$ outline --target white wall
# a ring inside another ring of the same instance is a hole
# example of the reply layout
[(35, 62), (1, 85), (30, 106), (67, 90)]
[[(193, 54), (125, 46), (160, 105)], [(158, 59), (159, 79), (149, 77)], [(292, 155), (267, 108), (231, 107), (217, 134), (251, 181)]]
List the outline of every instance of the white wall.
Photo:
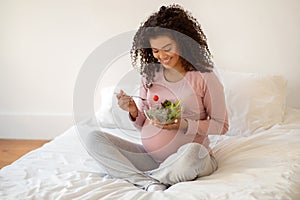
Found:
[(217, 66), (238, 71), (243, 71), (280, 74), (288, 79), (288, 86), (287, 101), (289, 106), (300, 108), (300, 80), (297, 76), (300, 72), (299, 64), (300, 40), (300, 1), (296, 0), (227, 0), (219, 1), (215, 0), (171, 1), (148, 1), (144, 0), (120, 1), (113, 0), (107, 1), (61, 0), (26, 0), (0, 0), (0, 122), (0, 138), (53, 138), (61, 133), (73, 124), (73, 91), (77, 75), (85, 60), (95, 48), (113, 36), (137, 28), (142, 21), (150, 14), (158, 9), (161, 5), (178, 2), (191, 12), (200, 22), (206, 35)]

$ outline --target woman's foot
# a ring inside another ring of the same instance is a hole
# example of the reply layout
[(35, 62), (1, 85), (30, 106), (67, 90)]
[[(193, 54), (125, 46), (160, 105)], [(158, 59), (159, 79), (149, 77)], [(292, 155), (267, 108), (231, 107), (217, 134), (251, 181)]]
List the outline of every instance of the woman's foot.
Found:
[(154, 183), (150, 184), (147, 186), (145, 190), (149, 192), (159, 191), (163, 191), (167, 189), (167, 186), (161, 183)]

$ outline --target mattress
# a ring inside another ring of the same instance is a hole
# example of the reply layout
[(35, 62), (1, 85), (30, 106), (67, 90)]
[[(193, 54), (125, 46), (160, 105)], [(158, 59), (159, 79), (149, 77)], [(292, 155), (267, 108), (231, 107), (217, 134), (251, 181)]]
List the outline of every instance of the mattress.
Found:
[[(249, 136), (229, 136), (211, 137), (213, 150), (219, 166), (217, 170), (209, 176), (203, 177), (193, 181), (183, 182), (174, 185), (164, 191), (148, 192), (138, 188), (125, 181), (108, 176), (102, 168), (90, 157), (82, 146), (75, 126), (71, 127), (53, 140), (42, 147), (28, 153), (10, 165), (0, 169), (0, 200), (9, 199), (13, 200), (22, 199), (141, 199), (147, 200), (152, 199), (214, 199), (222, 200), (245, 199), (249, 200), (254, 199), (300, 199), (300, 110), (289, 108), (282, 123), (277, 124), (268, 129), (256, 133)], [(115, 128), (103, 128), (103, 131), (126, 138), (126, 134), (138, 134), (133, 130), (123, 130)]]

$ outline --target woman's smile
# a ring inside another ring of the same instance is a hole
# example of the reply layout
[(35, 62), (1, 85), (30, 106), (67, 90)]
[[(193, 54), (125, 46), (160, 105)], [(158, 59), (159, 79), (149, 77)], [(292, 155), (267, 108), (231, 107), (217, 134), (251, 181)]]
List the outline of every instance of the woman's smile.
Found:
[(170, 63), (171, 59), (171, 57), (166, 58), (168, 59), (161, 59), (160, 62), (164, 65), (168, 65)]

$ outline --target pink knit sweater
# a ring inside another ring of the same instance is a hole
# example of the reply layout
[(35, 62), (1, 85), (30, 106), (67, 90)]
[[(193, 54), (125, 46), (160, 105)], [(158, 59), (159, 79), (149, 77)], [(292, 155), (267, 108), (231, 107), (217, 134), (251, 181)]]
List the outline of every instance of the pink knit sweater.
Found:
[[(194, 142), (203, 144), (210, 152), (208, 134), (218, 135), (221, 134), (225, 134), (228, 129), (228, 120), (225, 102), (223, 87), (214, 72), (206, 73), (202, 73), (198, 71), (191, 71), (187, 72), (184, 78), (177, 82), (168, 82), (163, 75), (163, 68), (161, 68), (159, 72), (155, 75), (153, 86), (148, 89), (145, 85), (145, 78), (142, 79), (142, 85), (140, 89), (140, 96), (146, 98), (148, 101), (140, 101), (138, 115), (134, 123), (137, 128), (141, 131), (142, 141), (144, 147), (149, 154), (158, 162), (162, 162), (170, 155), (176, 152), (179, 147), (187, 143)], [(185, 132), (178, 130), (171, 130), (161, 129), (151, 124), (142, 111), (148, 109), (167, 99), (174, 102), (180, 99), (183, 109), (181, 117), (187, 120), (188, 124), (187, 132)], [(152, 97), (156, 94), (159, 98), (159, 101), (155, 102)]]

